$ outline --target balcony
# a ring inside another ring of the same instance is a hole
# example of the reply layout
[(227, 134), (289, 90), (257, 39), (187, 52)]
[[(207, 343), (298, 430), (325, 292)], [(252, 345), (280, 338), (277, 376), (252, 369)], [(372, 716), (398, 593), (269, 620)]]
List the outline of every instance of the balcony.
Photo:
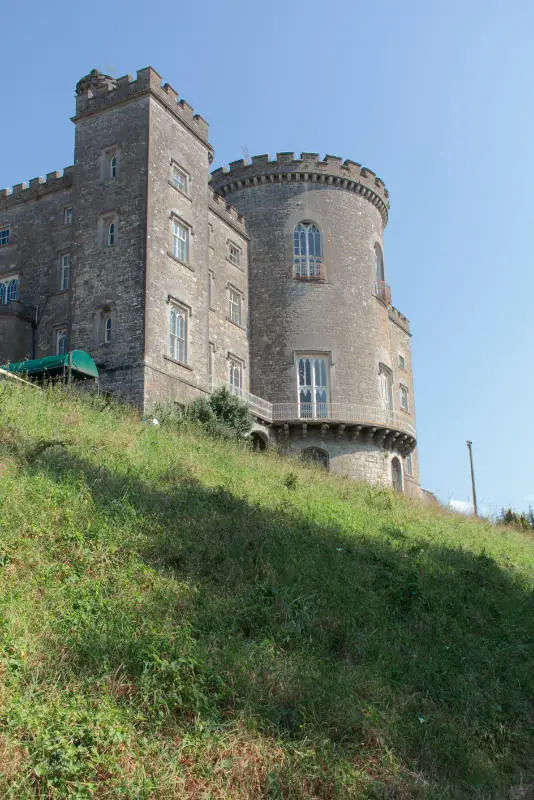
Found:
[(389, 285), (384, 281), (375, 281), (375, 296), (380, 300), (387, 305), (391, 305), (391, 290)]
[(325, 279), (324, 265), (321, 256), (298, 256), (294, 258), (295, 276), (294, 274), (295, 280), (304, 281), (321, 281)]

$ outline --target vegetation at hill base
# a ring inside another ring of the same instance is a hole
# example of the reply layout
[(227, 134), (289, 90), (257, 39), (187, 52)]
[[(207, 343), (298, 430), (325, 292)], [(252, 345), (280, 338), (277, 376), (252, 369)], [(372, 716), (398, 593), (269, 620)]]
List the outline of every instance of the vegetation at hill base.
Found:
[(357, 484), (269, 453), (253, 454), (242, 443), (209, 438), (197, 424), (144, 424), (136, 411), (54, 387), (41, 391), (0, 383), (0, 797), (5, 798), (233, 798), (504, 799), (512, 788), (534, 782), (534, 541), (522, 532), (423, 507), (387, 491)]

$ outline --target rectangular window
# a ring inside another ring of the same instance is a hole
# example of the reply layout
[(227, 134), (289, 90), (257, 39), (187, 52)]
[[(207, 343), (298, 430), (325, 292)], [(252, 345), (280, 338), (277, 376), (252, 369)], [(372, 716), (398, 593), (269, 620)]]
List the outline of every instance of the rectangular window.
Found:
[(208, 305), (210, 309), (214, 310), (214, 287), (215, 275), (213, 270), (209, 270), (208, 281)]
[(398, 357), (399, 361), (399, 368), (403, 370), (407, 369), (406, 368), (406, 361), (404, 355), (400, 354), (399, 355)]
[(64, 224), (67, 225), (71, 225), (72, 223), (72, 208), (73, 207), (69, 206), (64, 208)]
[(392, 379), (392, 371), (385, 365), (380, 363), (379, 368), (380, 392), (382, 401), (382, 405), (385, 411), (389, 412), (393, 411), (393, 393), (392, 388), (393, 384)]
[(241, 259), (241, 249), (236, 245), (229, 241), (228, 246), (228, 258), (233, 265), (239, 266)]
[(56, 330), (56, 355), (64, 355), (67, 351), (67, 332), (66, 328), (60, 328)]
[(208, 244), (212, 247), (214, 242), (213, 235), (213, 225), (210, 223), (208, 223)]
[(176, 304), (172, 303), (170, 306), (169, 335), (169, 341), (170, 357), (184, 364), (187, 364), (187, 317), (188, 313), (186, 309)]
[(10, 302), (18, 299), (18, 295), (19, 277), (10, 277), (8, 278), (4, 278), (0, 283), (0, 305), (4, 305)]
[(173, 221), (173, 253), (174, 257), (186, 264), (188, 263), (189, 255), (189, 233), (188, 229), (176, 221)]
[(189, 179), (187, 174), (176, 166), (173, 166), (172, 173), (172, 183), (174, 187), (178, 189), (185, 194), (189, 194)]
[(70, 283), (71, 261), (71, 253), (61, 255), (60, 266), (60, 291), (65, 291), (69, 289)]
[(401, 409), (406, 410), (404, 411), (409, 411), (409, 401), (408, 388), (402, 384), (400, 387), (400, 403)]
[(237, 325), (241, 325), (241, 317), (242, 297), (240, 293), (230, 287), (229, 288), (229, 317), (231, 321)]
[(229, 379), (230, 393), (241, 396), (242, 394), (242, 363), (236, 359), (229, 358)]
[(209, 344), (209, 349), (208, 372), (209, 390), (212, 391), (214, 386), (214, 370), (215, 348), (215, 344), (210, 341)]
[(405, 464), (405, 474), (411, 477), (413, 476), (413, 471), (412, 456), (413, 455), (409, 454), (404, 458)]
[(329, 396), (328, 375), (328, 358), (323, 356), (307, 355), (302, 355), (297, 360), (298, 417), (303, 418), (328, 418), (328, 400)]
[(4, 229), (0, 229), (0, 246), (3, 246), (9, 244), (9, 228), (2, 228)]

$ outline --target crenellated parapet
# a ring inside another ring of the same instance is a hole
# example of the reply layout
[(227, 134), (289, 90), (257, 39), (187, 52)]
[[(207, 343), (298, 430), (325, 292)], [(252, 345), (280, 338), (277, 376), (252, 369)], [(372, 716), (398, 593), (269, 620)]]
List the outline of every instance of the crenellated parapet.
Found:
[(245, 219), (238, 211), (235, 207), (227, 203), (226, 199), (209, 187), (209, 209), (237, 231), (240, 235), (247, 239), (249, 238), (246, 227)]
[(355, 162), (329, 155), (320, 161), (319, 154), (304, 152), (296, 159), (293, 152), (280, 152), (272, 160), (266, 155), (254, 156), (248, 161), (241, 159), (230, 163), (228, 167), (217, 168), (211, 175), (211, 184), (216, 192), (226, 195), (239, 189), (272, 183), (313, 183), (336, 187), (359, 194), (377, 207), (386, 225), (389, 208), (389, 194), (383, 181), (371, 170)]
[(76, 122), (81, 117), (107, 109), (111, 106), (120, 104), (151, 93), (199, 139), (208, 146), (211, 159), (214, 155), (208, 140), (209, 126), (205, 119), (195, 112), (192, 106), (183, 99), (179, 99), (177, 91), (166, 82), (162, 87), (162, 78), (151, 66), (137, 71), (135, 81), (129, 74), (115, 79), (94, 69), (86, 76), (79, 81), (76, 87), (76, 115), (72, 120)]
[(395, 307), (390, 305), (389, 308), (389, 319), (395, 323), (408, 334), (411, 336), (410, 327), (410, 323), (408, 319), (399, 311)]
[(46, 178), (40, 177), (33, 178), (27, 183), (25, 182), (13, 185), (13, 187), (0, 190), (0, 211), (4, 211), (15, 205), (29, 201), (38, 199), (45, 195), (72, 187), (75, 169), (74, 165), (64, 168), (63, 172), (55, 171), (47, 174)]

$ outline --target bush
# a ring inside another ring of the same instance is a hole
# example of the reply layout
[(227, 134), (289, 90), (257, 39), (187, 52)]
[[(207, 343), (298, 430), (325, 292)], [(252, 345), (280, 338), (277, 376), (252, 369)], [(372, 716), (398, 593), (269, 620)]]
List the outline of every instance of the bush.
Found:
[(209, 399), (201, 398), (197, 399), (186, 408), (183, 415), (184, 419), (199, 423), (210, 435), (222, 438), (244, 440), (250, 432), (252, 425), (252, 418), (247, 405), (241, 398), (230, 393), (227, 388), (222, 387), (211, 394)]

